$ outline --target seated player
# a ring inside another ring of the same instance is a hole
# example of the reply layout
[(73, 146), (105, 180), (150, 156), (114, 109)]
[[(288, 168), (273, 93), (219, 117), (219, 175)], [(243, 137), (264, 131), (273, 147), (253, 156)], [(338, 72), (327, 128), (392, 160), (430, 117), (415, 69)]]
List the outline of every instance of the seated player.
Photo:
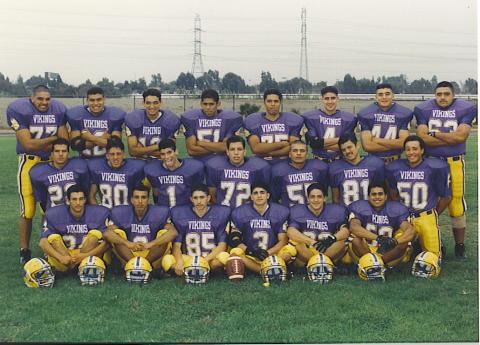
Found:
[(207, 183), (212, 202), (233, 208), (238, 207), (250, 200), (250, 185), (255, 182), (270, 183), (270, 176), (271, 172), (270, 165), (260, 158), (256, 157), (246, 157), (246, 146), (245, 139), (235, 135), (227, 139), (226, 143), (227, 147), (227, 157), (219, 156), (212, 158), (206, 164), (207, 178)]
[(339, 261), (345, 254), (347, 250), (346, 241), (350, 233), (347, 227), (347, 212), (345, 207), (337, 204), (326, 204), (327, 190), (323, 184), (317, 182), (310, 185), (307, 189), (307, 205), (299, 204), (291, 208), (289, 225), (287, 232), (291, 245), (295, 246), (297, 253), (297, 258), (298, 264), (303, 266), (307, 264), (311, 257), (320, 253), (327, 256), (334, 262)]
[(107, 224), (109, 216), (109, 210), (103, 206), (95, 205), (86, 205), (86, 195), (84, 190), (79, 185), (75, 184), (68, 188), (67, 193), (68, 205), (61, 205), (51, 208), (46, 211), (44, 224), (39, 245), (48, 257), (48, 261), (54, 270), (62, 272), (70, 271), (78, 266), (82, 261), (90, 256), (96, 256), (99, 261), (108, 248), (108, 244), (103, 239), (103, 234), (107, 228)]
[(167, 249), (169, 244), (174, 240), (177, 234), (176, 230), (169, 222), (169, 208), (165, 206), (148, 205), (149, 188), (143, 185), (134, 187), (131, 199), (131, 205), (124, 205), (114, 207), (111, 212), (111, 222), (104, 236), (107, 241), (113, 245), (113, 250), (124, 266), (131, 259), (136, 256), (141, 256), (147, 259), (151, 266), (155, 269), (161, 268), (161, 260)]
[(203, 257), (207, 264), (210, 271), (222, 271), (229, 255), (226, 251), (227, 247), (226, 240), (227, 236), (226, 229), (229, 221), (230, 213), (230, 208), (219, 205), (209, 205), (210, 199), (207, 186), (203, 184), (192, 187), (190, 199), (193, 206), (189, 205), (177, 206), (171, 209), (172, 222), (177, 230), (177, 236), (173, 244), (172, 255), (166, 255), (162, 262), (163, 269), (167, 271), (173, 268), (174, 272), (179, 276), (184, 276), (184, 269), (186, 265), (194, 259), (191, 257)]
[(349, 205), (349, 221), (351, 233), (354, 237), (350, 245), (350, 255), (354, 261), (358, 263), (359, 259), (367, 253), (374, 253), (379, 255), (386, 266), (390, 268), (395, 266), (400, 263), (405, 263), (409, 261), (411, 253), (411, 241), (413, 241), (416, 233), (414, 228), (409, 222), (409, 209), (397, 201), (391, 201), (387, 200), (387, 194), (385, 184), (372, 182), (368, 188), (368, 200), (358, 200)]
[(154, 190), (154, 194), (156, 197), (156, 204), (171, 207), (185, 205), (190, 203), (191, 186), (204, 182), (204, 166), (200, 161), (189, 158), (179, 159), (175, 142), (171, 139), (165, 139), (159, 143), (160, 160), (152, 160), (148, 162), (144, 169), (146, 178)]
[(80, 158), (68, 158), (69, 152), (69, 141), (63, 138), (58, 138), (52, 144), (51, 162), (42, 162), (33, 167), (29, 172), (35, 197), (40, 204), (43, 210), (56, 206), (65, 204), (67, 190), (72, 184), (80, 184), (84, 190), (88, 190), (89, 186), (89, 174), (86, 162)]
[(144, 169), (145, 161), (133, 158), (124, 159), (124, 145), (120, 138), (116, 137), (112, 137), (108, 142), (106, 149), (107, 151), (106, 158), (93, 159), (88, 161), (88, 167), (90, 172), (91, 182), (89, 194), (89, 204), (97, 204), (97, 193), (100, 197), (100, 204), (110, 209), (115, 206), (128, 204), (132, 194), (133, 187), (139, 184), (144, 178)]
[(307, 145), (303, 141), (299, 140), (291, 143), (288, 161), (283, 161), (275, 165), (275, 168), (272, 173), (272, 188), (273, 200), (277, 201), (281, 199), (281, 204), (288, 207), (298, 204), (306, 204), (306, 191), (309, 185), (316, 182), (321, 182), (327, 185), (328, 181), (328, 165), (320, 160), (314, 159), (307, 159), (308, 151)]
[(268, 257), (274, 255), (279, 257), (288, 263), (295, 258), (296, 252), (293, 247), (287, 247), (288, 239), (286, 233), (286, 229), (289, 212), (288, 208), (283, 206), (269, 201), (270, 195), (268, 186), (261, 183), (256, 183), (251, 186), (252, 193), (251, 198), (252, 202), (243, 205), (233, 210), (231, 219), (232, 227), (229, 236), (229, 246), (234, 247), (230, 252), (231, 255), (237, 255), (241, 257), (247, 269), (256, 273), (260, 273), (262, 261)]

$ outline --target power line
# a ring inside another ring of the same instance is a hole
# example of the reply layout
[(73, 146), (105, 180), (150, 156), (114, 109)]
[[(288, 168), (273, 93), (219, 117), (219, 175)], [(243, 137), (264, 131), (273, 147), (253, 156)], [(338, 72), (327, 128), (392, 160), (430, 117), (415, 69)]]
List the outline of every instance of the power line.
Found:
[(301, 25), (301, 47), (300, 62), (299, 77), (304, 79), (308, 81), (309, 78), (308, 69), (307, 44), (306, 29), (306, 8), (302, 8), (301, 15), (302, 24)]
[(194, 31), (194, 51), (192, 67), (192, 74), (196, 77), (203, 76), (204, 72), (204, 68), (203, 63), (201, 49), (201, 21), (200, 16), (196, 13), (194, 24), (195, 22)]

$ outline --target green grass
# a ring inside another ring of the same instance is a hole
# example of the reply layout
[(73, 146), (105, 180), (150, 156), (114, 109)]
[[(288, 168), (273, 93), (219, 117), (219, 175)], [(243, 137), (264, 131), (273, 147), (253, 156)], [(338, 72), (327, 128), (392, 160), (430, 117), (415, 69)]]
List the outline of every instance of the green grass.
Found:
[[(260, 342), (331, 343), (342, 342), (478, 342), (478, 253), (477, 137), (474, 133), (468, 143), (467, 170), (468, 233), (467, 238), (468, 262), (458, 262), (453, 259), (453, 243), (448, 217), (442, 214), (441, 223), (447, 253), (441, 276), (433, 281), (413, 278), (408, 271), (392, 272), (385, 283), (364, 283), (355, 275), (334, 277), (334, 281), (328, 286), (313, 285), (298, 275), (284, 285), (264, 288), (258, 278), (250, 277), (239, 283), (231, 283), (221, 277), (214, 277), (204, 286), (187, 286), (177, 277), (154, 280), (142, 287), (128, 285), (120, 275), (116, 276), (108, 270), (104, 286), (82, 287), (75, 275), (58, 278), (53, 289), (28, 289), (24, 287), (18, 257), (17, 219), (19, 206), (15, 180), (16, 170), (15, 142), (12, 136), (0, 137), (0, 153), (2, 160), (0, 179), (0, 248), (4, 262), (0, 269), (1, 276), (0, 285), (0, 342), (81, 342)], [(38, 246), (40, 219), (36, 216), (32, 244), (33, 256), (41, 256)]]

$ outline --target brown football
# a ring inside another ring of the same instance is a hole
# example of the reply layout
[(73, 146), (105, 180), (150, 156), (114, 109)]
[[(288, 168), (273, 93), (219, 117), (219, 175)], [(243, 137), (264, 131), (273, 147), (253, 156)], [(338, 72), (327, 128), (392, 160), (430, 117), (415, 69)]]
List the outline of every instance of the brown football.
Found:
[(229, 280), (234, 281), (239, 281), (243, 279), (244, 278), (245, 270), (245, 266), (242, 260), (239, 256), (234, 255), (229, 257), (226, 264), (226, 273), (227, 275)]

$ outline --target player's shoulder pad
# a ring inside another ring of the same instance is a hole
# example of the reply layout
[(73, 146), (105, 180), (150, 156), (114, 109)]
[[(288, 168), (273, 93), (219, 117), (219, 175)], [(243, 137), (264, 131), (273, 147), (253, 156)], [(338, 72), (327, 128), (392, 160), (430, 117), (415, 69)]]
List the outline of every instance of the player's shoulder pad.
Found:
[(132, 157), (127, 157), (129, 158), (125, 158), (125, 164), (137, 169), (143, 169), (145, 166), (146, 165), (146, 161), (145, 160)]
[(384, 163), (382, 159), (381, 159), (376, 156), (369, 154), (365, 157), (365, 159), (368, 164), (368, 165), (380, 167), (384, 167)]
[(118, 119), (124, 119), (126, 114), (125, 110), (122, 109), (122, 108), (114, 106), (105, 106), (104, 110), (111, 118), (115, 120)]
[(81, 170), (88, 170), (88, 165), (86, 160), (80, 157), (70, 157), (67, 164), (71, 164), (74, 168)]
[(184, 118), (188, 120), (193, 120), (197, 119), (204, 114), (200, 108), (195, 108), (185, 111), (181, 116), (181, 118)]
[(131, 205), (120, 205), (112, 207), (111, 211), (112, 218), (115, 218), (121, 215), (131, 213), (129, 212), (133, 212), (133, 207), (132, 209)]
[(261, 158), (254, 156), (248, 156), (246, 162), (249, 166), (254, 167), (258, 170), (260, 170), (266, 167), (268, 167), (271, 165), (262, 158)]
[(385, 170), (388, 171), (393, 171), (398, 170), (404, 167), (407, 163), (405, 158), (401, 158), (401, 159), (394, 160), (386, 165), (385, 166)]
[(99, 170), (100, 170), (105, 166), (107, 165), (107, 162), (105, 157), (95, 157), (97, 158), (92, 158), (87, 160), (88, 169), (92, 171)]
[(295, 113), (291, 112), (281, 112), (284, 114), (286, 121), (287, 124), (293, 126), (298, 126), (298, 125), (303, 123), (304, 122), (304, 118), (301, 116)]
[(147, 161), (144, 166), (144, 171), (147, 173), (156, 173), (163, 168), (162, 166), (162, 162), (161, 160), (153, 159), (148, 161)]
[(215, 156), (211, 158), (206, 162), (205, 161), (205, 165), (207, 168), (214, 169), (219, 168), (223, 169), (227, 164), (229, 164), (228, 158), (225, 156)]
[(67, 117), (73, 120), (79, 119), (83, 114), (88, 113), (87, 109), (86, 111), (86, 106), (82, 105), (78, 105), (67, 109)]
[(135, 128), (141, 127), (143, 124), (143, 122), (145, 114), (145, 109), (141, 108), (143, 109), (136, 109), (129, 113), (125, 115), (125, 124), (130, 127)]
[(279, 218), (288, 217), (290, 212), (288, 208), (280, 204), (273, 202), (269, 202), (271, 210), (272, 215), (275, 215), (279, 217)]
[(328, 168), (328, 164), (318, 159), (311, 158), (306, 160), (306, 165), (310, 167), (313, 167), (319, 170), (327, 170)]
[(255, 128), (260, 125), (263, 115), (264, 117), (264, 112), (257, 112), (247, 115), (244, 119), (244, 124), (246, 128)]
[(9, 104), (7, 110), (15, 112), (21, 114), (32, 114), (33, 110), (33, 106), (28, 97), (24, 97), (26, 98), (20, 98), (13, 101)]
[(228, 109), (221, 109), (220, 113), (219, 114), (223, 117), (221, 118), (228, 119), (233, 119), (237, 118), (242, 117), (240, 114), (232, 110)]
[(66, 113), (67, 109), (67, 108), (63, 103), (56, 99), (51, 99), (50, 106), (50, 111), (55, 112), (62, 113)]
[(408, 208), (398, 201), (387, 200), (385, 207), (386, 211), (387, 211), (387, 215), (391, 216), (395, 216), (395, 217), (409, 212)]
[(158, 213), (162, 215), (167, 215), (170, 213), (170, 209), (168, 206), (160, 205), (149, 205), (149, 210), (154, 211), (152, 212)]
[(282, 176), (287, 173), (290, 169), (290, 167), (288, 159), (275, 164), (274, 167), (275, 168), (271, 170), (272, 176)]
[(104, 218), (108, 217), (110, 213), (110, 209), (107, 208), (107, 207), (100, 205), (95, 205), (87, 204), (86, 206), (85, 204), (86, 211), (89, 210), (94, 210), (99, 217), (100, 218)]
[(200, 170), (204, 169), (204, 164), (200, 161), (196, 159), (192, 158), (182, 158), (183, 163), (185, 168), (189, 167), (187, 168), (190, 170)]
[(372, 211), (371, 205), (369, 204), (367, 200), (358, 200), (353, 202), (348, 206), (348, 210), (351, 212), (353, 212), (363, 214), (370, 214)]
[(164, 108), (160, 109), (162, 116), (166, 116), (164, 117), (170, 120), (169, 121), (175, 122), (179, 124), (180, 122), (180, 118), (176, 113), (169, 109), (162, 109)]
[(433, 169), (442, 169), (446, 167), (448, 167), (448, 163), (444, 160), (439, 158), (431, 157), (427, 158), (424, 158), (424, 160), (427, 164), (427, 165)]
[(377, 109), (379, 108), (378, 105), (377, 105), (375, 102), (371, 103), (365, 107), (359, 110), (359, 111), (357, 114), (357, 116), (363, 118), (373, 116), (373, 112), (374, 113), (379, 110)]
[(191, 210), (191, 205), (177, 205), (179, 206), (174, 206), (174, 207), (170, 209), (170, 213), (172, 217), (172, 218), (177, 219), (178, 217), (183, 218), (183, 217), (187, 211)]
[(29, 174), (32, 179), (35, 179), (40, 176), (36, 176), (44, 173), (43, 168), (43, 167), (48, 166), (49, 162), (38, 162), (40, 163), (36, 164), (30, 169)]
[(415, 110), (414, 111), (415, 113), (420, 112), (427, 111), (436, 107), (437, 107), (435, 100), (434, 98), (427, 100), (420, 103), (415, 106)]
[(60, 205), (47, 209), (45, 213), (45, 218), (48, 218), (50, 221), (59, 219), (63, 219), (62, 217), (65, 213), (69, 212), (69, 206), (65, 204), (61, 205)]
[(317, 109), (311, 109), (306, 111), (301, 115), (306, 121), (307, 119), (318, 120), (318, 116), (320, 115), (320, 111)]
[(394, 110), (396, 115), (398, 116), (405, 117), (412, 116), (413, 112), (412, 109), (409, 108), (402, 105), (397, 102), (394, 103), (393, 110)]
[[(215, 205), (211, 205), (213, 211), (215, 215), (218, 215), (227, 218), (230, 216), (231, 211), (230, 207), (228, 207), (223, 205), (213, 204)], [(215, 218), (217, 218), (216, 216)]]

